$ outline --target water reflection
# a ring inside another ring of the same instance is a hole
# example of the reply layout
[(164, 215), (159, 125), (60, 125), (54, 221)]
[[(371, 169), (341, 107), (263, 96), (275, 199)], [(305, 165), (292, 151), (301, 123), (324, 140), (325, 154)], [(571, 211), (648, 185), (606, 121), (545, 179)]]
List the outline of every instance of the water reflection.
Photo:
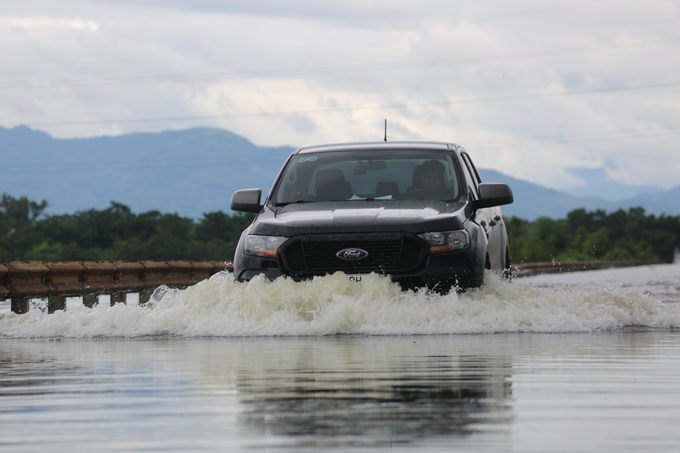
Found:
[(0, 397), (21, 393), (23, 395), (42, 395), (52, 393), (55, 385), (66, 376), (86, 376), (92, 372), (74, 364), (62, 363), (51, 354), (44, 354), (42, 348), (16, 348), (4, 346), (0, 348)]
[(292, 436), (310, 435), (327, 436), (366, 436), (406, 440), (437, 435), (466, 435), (472, 433), (474, 423), (508, 423), (511, 417), (507, 401), (511, 394), (509, 362), (488, 361), (472, 357), (435, 356), (398, 364), (382, 371), (368, 368), (349, 369), (342, 375), (330, 370), (321, 370), (306, 374), (303, 368), (286, 370), (270, 369), (267, 379), (240, 378), (238, 384), (244, 411), (239, 418), (242, 423), (258, 428), (264, 433)]
[[(185, 339), (164, 337), (130, 340), (3, 340), (0, 344), (0, 450), (23, 451), (143, 451), (154, 450), (215, 451), (293, 449), (403, 448), (434, 451), (456, 448), (481, 451), (530, 450), (539, 443), (544, 451), (581, 451), (596, 442), (618, 449), (621, 430), (643, 439), (650, 424), (638, 423), (642, 416), (655, 420), (656, 436), (665, 442), (680, 441), (672, 428), (679, 420), (677, 332), (655, 332), (642, 329), (595, 334), (547, 335), (530, 334), (393, 337), (339, 336), (330, 337)], [(626, 439), (628, 452), (642, 446)], [(584, 435), (571, 436), (575, 428)]]
[(238, 375), (236, 382), (243, 411), (238, 417), (240, 425), (253, 429), (263, 435), (323, 438), (340, 437), (369, 440), (374, 444), (411, 442), (418, 439), (445, 436), (467, 436), (483, 425), (508, 424), (511, 420), (511, 357), (467, 355), (444, 355), (445, 348), (432, 355), (432, 340), (392, 338), (358, 340), (374, 343), (369, 357), (363, 357), (361, 351), (353, 351), (352, 339), (331, 340), (347, 348), (348, 354), (339, 354), (333, 357), (319, 357), (312, 346), (289, 363), (270, 363), (261, 370), (255, 363)]
[[(470, 354), (463, 342), (453, 349), (448, 337), (333, 337), (323, 338), (227, 339), (165, 339), (86, 341), (9, 340), (0, 347), (0, 423), (6, 429), (21, 420), (19, 431), (28, 434), (36, 429), (70, 443), (67, 431), (78, 432), (77, 421), (94, 416), (115, 432), (136, 431), (155, 416), (168, 432), (180, 428), (171, 415), (183, 414), (182, 426), (195, 414), (214, 414), (221, 426), (230, 425), (234, 439), (256, 448), (262, 439), (289, 439), (296, 445), (318, 446), (341, 445), (350, 446), (409, 445), (420, 440), (469, 436), (485, 425), (509, 425), (511, 418), (511, 356)], [(214, 422), (196, 426), (192, 435), (202, 432), (207, 439), (218, 435), (210, 430)], [(171, 438), (184, 436), (177, 432), (162, 441), (172, 445)], [(33, 412), (32, 417), (15, 417)]]

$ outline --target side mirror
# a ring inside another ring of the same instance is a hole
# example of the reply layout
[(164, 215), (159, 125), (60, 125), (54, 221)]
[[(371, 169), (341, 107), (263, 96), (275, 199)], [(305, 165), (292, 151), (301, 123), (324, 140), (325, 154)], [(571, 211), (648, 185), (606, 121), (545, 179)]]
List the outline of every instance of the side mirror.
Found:
[(511, 204), (514, 200), (511, 188), (507, 184), (499, 183), (481, 183), (478, 187), (480, 196), (479, 199), (473, 201), (472, 206), (474, 210), (485, 208)]
[(259, 213), (263, 207), (260, 203), (262, 189), (242, 189), (244, 190), (239, 190), (234, 193), (231, 200), (231, 210), (240, 212)]

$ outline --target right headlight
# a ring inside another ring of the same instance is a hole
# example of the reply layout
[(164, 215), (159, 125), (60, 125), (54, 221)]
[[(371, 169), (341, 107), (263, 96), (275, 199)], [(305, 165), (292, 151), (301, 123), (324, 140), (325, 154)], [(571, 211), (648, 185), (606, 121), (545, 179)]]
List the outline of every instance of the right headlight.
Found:
[(250, 255), (263, 256), (275, 258), (279, 255), (276, 254), (278, 249), (289, 237), (271, 236), (247, 235), (245, 243), (245, 253)]
[(466, 249), (469, 245), (470, 241), (468, 232), (465, 230), (454, 230), (456, 231), (434, 232), (419, 234), (418, 236), (426, 241), (430, 244), (430, 253), (436, 253)]

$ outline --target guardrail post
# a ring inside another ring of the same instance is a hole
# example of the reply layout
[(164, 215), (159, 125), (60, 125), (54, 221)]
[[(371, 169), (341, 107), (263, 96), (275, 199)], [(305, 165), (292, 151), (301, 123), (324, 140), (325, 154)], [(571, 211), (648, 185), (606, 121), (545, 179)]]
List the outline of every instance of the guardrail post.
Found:
[(111, 295), (111, 303), (112, 307), (116, 303), (126, 303), (126, 297), (128, 292), (140, 292), (145, 288), (145, 283), (139, 279), (144, 270), (144, 266), (138, 262), (124, 263), (126, 262), (114, 262), (117, 268), (117, 270), (113, 276), (113, 278), (117, 285), (117, 291)]
[(98, 295), (96, 294), (89, 294), (85, 293), (87, 294), (83, 294), (83, 302), (84, 306), (90, 308), (94, 308), (97, 304), (98, 306)]
[(79, 262), (58, 262), (56, 263), (45, 263), (50, 270), (44, 279), (50, 290), (50, 294), (48, 297), (48, 313), (52, 313), (57, 310), (66, 310), (66, 297), (75, 297), (79, 296), (84, 292), (85, 286), (81, 280), (81, 275), (85, 272), (86, 268)]
[(170, 282), (166, 278), (165, 273), (171, 266), (165, 262), (140, 261), (144, 268), (140, 275), (140, 279), (144, 282), (145, 286), (143, 290), (140, 293), (140, 299), (139, 301), (140, 305), (146, 304), (157, 287), (164, 285), (168, 285)]
[(53, 313), (57, 310), (66, 310), (66, 296), (62, 295), (49, 295), (48, 298), (48, 313)]
[(144, 305), (149, 302), (151, 296), (155, 290), (154, 288), (150, 287), (145, 287), (139, 294), (139, 305)]
[(31, 298), (41, 298), (45, 296), (49, 293), (49, 288), (43, 282), (44, 276), (49, 272), (49, 268), (42, 262), (14, 262), (5, 264), (9, 271), (4, 279), (4, 283), (10, 291), (11, 299), (11, 308), (14, 313), (22, 314), (28, 312), (30, 308), (29, 302)]
[(16, 297), (11, 297), (11, 312), (18, 314), (24, 314), (29, 312), (30, 306), (29, 301), (30, 303), (30, 298)]
[(126, 299), (127, 293), (117, 291), (110, 294), (110, 306), (114, 306), (115, 304), (120, 303), (126, 304), (127, 303)]
[(84, 305), (91, 308), (98, 303), (98, 296), (103, 293), (113, 294), (117, 289), (116, 283), (113, 279), (113, 275), (117, 270), (116, 265), (110, 262), (83, 262), (82, 264), (86, 269), (81, 278), (82, 283), (84, 283), (86, 287), (83, 299)]

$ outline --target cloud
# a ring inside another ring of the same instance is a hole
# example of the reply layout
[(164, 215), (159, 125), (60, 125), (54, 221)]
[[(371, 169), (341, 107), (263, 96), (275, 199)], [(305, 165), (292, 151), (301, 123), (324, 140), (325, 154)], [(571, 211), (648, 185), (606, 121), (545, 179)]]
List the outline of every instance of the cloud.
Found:
[[(390, 120), (390, 139), (453, 141), (465, 145), (479, 165), (560, 190), (587, 184), (573, 168), (600, 168), (618, 183), (671, 187), (680, 183), (680, 159), (675, 158), (680, 124), (680, 87), (596, 93), (602, 89), (680, 82), (680, 36), (677, 32), (678, 2), (665, 0), (635, 1), (451, 1), (235, 1), (18, 1), (0, 12), (0, 70), (0, 124), (7, 127), (22, 124), (34, 125), (58, 137), (79, 137), (204, 126), (224, 127), (261, 145), (278, 146), (381, 139), (384, 119)], [(593, 89), (591, 94), (537, 97)]]
[(95, 21), (85, 20), (78, 18), (62, 18), (40, 17), (29, 17), (27, 18), (4, 18), (0, 19), (0, 27), (9, 27), (17, 29), (55, 28), (67, 28), (75, 30), (83, 30), (96, 31), (100, 27)]

